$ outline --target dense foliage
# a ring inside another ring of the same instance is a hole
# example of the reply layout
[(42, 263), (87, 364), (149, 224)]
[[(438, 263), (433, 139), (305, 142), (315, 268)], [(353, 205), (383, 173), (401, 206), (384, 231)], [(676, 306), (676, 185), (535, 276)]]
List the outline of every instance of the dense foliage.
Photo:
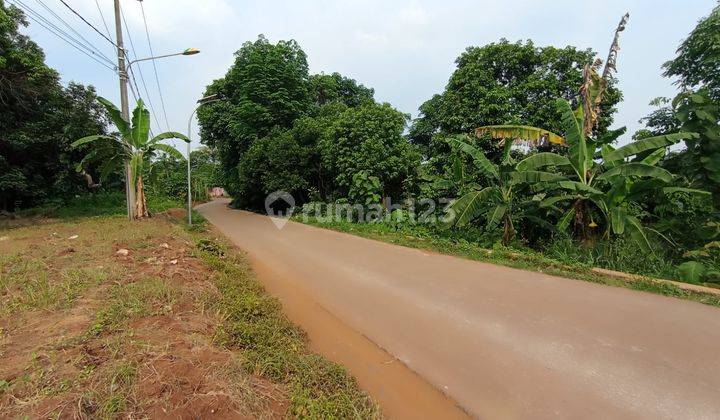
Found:
[[(577, 93), (583, 78), (582, 71), (584, 65), (593, 62), (596, 54), (590, 50), (579, 50), (574, 47), (537, 47), (531, 41), (512, 43), (504, 40), (480, 47), (470, 47), (456, 60), (457, 68), (450, 78), (444, 92), (432, 98), (420, 106), (420, 116), (413, 123), (410, 134), (414, 143), (422, 146), (425, 154), (430, 157), (448, 150), (442, 135), (469, 132), (480, 126), (503, 124), (521, 124), (539, 127), (555, 132), (562, 131), (561, 116), (553, 104), (554, 99), (561, 98), (578, 103)], [(612, 79), (610, 85), (601, 105), (602, 117), (598, 127), (599, 134), (605, 131), (611, 124), (616, 104), (623, 98)]]
[(7, 6), (0, 0), (0, 210), (10, 211), (39, 204), (45, 200), (68, 196), (87, 191), (97, 186), (96, 168), (90, 167), (85, 171), (76, 172), (76, 167), (84, 155), (83, 150), (71, 150), (70, 143), (77, 138), (93, 133), (104, 132), (107, 121), (104, 111), (95, 100), (96, 96), (94, 88), (72, 83), (67, 88), (60, 85), (58, 73), (46, 65), (43, 51), (26, 36), (19, 33), (19, 29), (27, 24), (22, 12), (14, 6)]
[(237, 52), (235, 62), (224, 78), (215, 81), (207, 88), (207, 94), (220, 94), (223, 100), (206, 106), (199, 113), (203, 142), (217, 151), (223, 170), (224, 185), (238, 206), (259, 209), (264, 207), (264, 200), (269, 193), (280, 190), (290, 192), (301, 202), (317, 199), (329, 200), (347, 196), (354, 173), (364, 170), (379, 178), (387, 194), (397, 197), (403, 194), (405, 181), (419, 162), (419, 156), (403, 135), (407, 118), (388, 104), (375, 104), (373, 90), (337, 73), (310, 75), (305, 54), (295, 41), (281, 41), (274, 45), (261, 36), (254, 42), (248, 42)]

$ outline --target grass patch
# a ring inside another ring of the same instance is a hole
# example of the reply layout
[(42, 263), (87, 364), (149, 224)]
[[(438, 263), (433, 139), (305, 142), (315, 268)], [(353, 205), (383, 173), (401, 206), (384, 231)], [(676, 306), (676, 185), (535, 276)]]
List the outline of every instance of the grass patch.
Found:
[(405, 229), (397, 229), (381, 223), (356, 223), (344, 221), (336, 222), (320, 221), (315, 218), (294, 218), (298, 222), (380, 241), (412, 248), (434, 251), (439, 253), (531, 271), (546, 273), (552, 275), (654, 293), (670, 297), (680, 298), (720, 307), (720, 296), (684, 290), (671, 284), (647, 280), (632, 281), (607, 276), (592, 271), (593, 265), (569, 260), (560, 261), (528, 249), (517, 249), (495, 245), (491, 248), (485, 248), (470, 240), (460, 237), (441, 237), (435, 232), (424, 227), (419, 227), (415, 230)]
[[(46, 218), (71, 219), (89, 217), (120, 215), (126, 214), (126, 204), (124, 192), (120, 191), (102, 191), (93, 193), (88, 193), (64, 200), (52, 201), (36, 207), (17, 211), (14, 216), (21, 218)], [(152, 213), (157, 213), (165, 211), (171, 208), (182, 208), (186, 205), (180, 199), (154, 195), (147, 196), (148, 206)]]
[(104, 333), (117, 331), (121, 330), (125, 321), (133, 318), (166, 314), (172, 311), (172, 305), (180, 292), (177, 287), (172, 285), (166, 280), (159, 278), (143, 278), (136, 282), (122, 285), (112, 285), (106, 306), (97, 313), (93, 322), (86, 333), (87, 337), (97, 336)]
[(304, 333), (283, 316), (280, 304), (266, 293), (254, 277), (247, 262), (233, 250), (213, 240), (207, 233), (204, 218), (195, 217), (190, 228), (179, 211), (169, 211), (164, 216), (136, 222), (127, 221), (121, 214), (47, 221), (17, 226), (1, 233), (0, 247), (0, 412), (11, 418), (148, 418), (164, 412), (169, 416), (190, 418), (223, 417), (238, 411), (250, 418), (302, 417), (307, 418), (369, 418), (381, 416), (377, 407), (341, 366), (329, 362), (308, 350)]
[(284, 316), (279, 302), (267, 294), (248, 268), (246, 262), (228, 251), (218, 243), (211, 244), (205, 239), (199, 239), (197, 249), (198, 255), (218, 273), (212, 278), (219, 292), (219, 297), (207, 297), (205, 303), (208, 308), (215, 310), (223, 321), (216, 331), (215, 341), (228, 348), (241, 350), (243, 367), (252, 372), (290, 386), (290, 415), (301, 418), (376, 418), (380, 416), (379, 409), (365, 393), (360, 391), (355, 380), (340, 366), (310, 352), (307, 347), (305, 334)]

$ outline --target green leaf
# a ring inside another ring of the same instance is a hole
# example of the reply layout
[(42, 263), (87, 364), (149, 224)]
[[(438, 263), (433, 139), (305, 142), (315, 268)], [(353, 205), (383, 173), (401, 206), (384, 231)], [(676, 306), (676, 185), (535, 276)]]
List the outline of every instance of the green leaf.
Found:
[(453, 137), (448, 140), (462, 151), (472, 157), (477, 167), (482, 171), (498, 180), (499, 178), (499, 170), (497, 166), (487, 159), (483, 152), (468, 143), (457, 138)]
[(562, 195), (558, 196), (552, 197), (542, 200), (540, 204), (540, 207), (548, 207), (552, 206), (557, 203), (563, 201), (579, 199), (583, 197), (579, 195)]
[(118, 140), (114, 137), (105, 135), (93, 135), (85, 137), (84, 137), (72, 143), (71, 146), (72, 148), (76, 148), (80, 146), (94, 141), (101, 140), (107, 140), (116, 141)]
[(697, 195), (711, 196), (711, 192), (697, 189), (679, 187), (665, 187), (662, 191), (666, 194), (671, 194), (675, 193), (680, 192)]
[(133, 145), (138, 148), (143, 148), (146, 144), (148, 139), (150, 127), (150, 114), (148, 110), (144, 108), (143, 101), (139, 99), (136, 107), (133, 112), (131, 133), (131, 137)]
[(700, 262), (694, 261), (690, 261), (680, 264), (677, 268), (678, 274), (681, 280), (686, 282), (693, 283), (700, 283), (701, 279), (707, 270), (704, 264)]
[(515, 183), (524, 183), (555, 182), (564, 180), (568, 179), (562, 175), (548, 172), (540, 171), (516, 171), (511, 173), (512, 181)]
[(600, 191), (586, 184), (580, 182), (574, 181), (561, 181), (557, 184), (562, 188), (570, 191), (577, 192), (582, 192), (600, 195), (604, 194)]
[(625, 226), (628, 231), (633, 239), (640, 247), (644, 252), (652, 252), (652, 248), (647, 236), (645, 229), (637, 218), (629, 215), (625, 217)]
[(105, 161), (99, 168), (100, 174), (100, 182), (104, 182), (112, 171), (118, 168), (122, 163), (122, 159), (120, 155), (119, 155)]
[(621, 207), (615, 207), (610, 210), (610, 214), (611, 228), (614, 234), (621, 235), (625, 232), (625, 228), (627, 213), (625, 209)]
[(456, 156), (453, 161), (452, 174), (453, 181), (457, 182), (461, 182), (464, 178), (464, 168), (462, 160), (458, 157)]
[(102, 97), (98, 97), (97, 99), (100, 104), (105, 108), (109, 115), (111, 120), (116, 126), (120, 132), (124, 136), (129, 136), (129, 124), (122, 115), (122, 113), (113, 103), (106, 99)]
[(492, 212), (491, 216), (488, 220), (487, 227), (490, 228), (497, 226), (500, 222), (505, 214), (507, 210), (507, 205), (503, 204), (498, 204)]
[(168, 154), (178, 159), (183, 160), (185, 159), (184, 155), (172, 146), (165, 144), (159, 143), (154, 145), (153, 144), (153, 149), (159, 150)]
[(656, 178), (666, 182), (671, 182), (673, 178), (673, 175), (665, 169), (655, 166), (637, 162), (633, 162), (620, 165), (612, 168), (600, 175), (597, 179), (606, 180), (618, 175)]
[(606, 158), (609, 160), (621, 160), (627, 157), (639, 154), (645, 151), (665, 147), (686, 139), (699, 137), (694, 133), (675, 133), (671, 134), (652, 137), (636, 141), (612, 151)]
[(150, 144), (155, 144), (163, 140), (170, 139), (179, 139), (189, 143), (190, 139), (185, 135), (181, 133), (177, 132), (166, 132), (159, 134), (153, 138), (150, 142)]
[(556, 226), (556, 227), (559, 232), (563, 232), (567, 230), (574, 216), (576, 211), (575, 208), (572, 208), (561, 217)]
[(565, 144), (564, 138), (552, 132), (537, 127), (517, 125), (490, 125), (477, 128), (475, 132), (478, 137), (482, 136), (486, 134), (495, 139), (508, 139), (519, 140), (535, 144), (545, 141), (556, 144)]
[(481, 190), (468, 193), (451, 203), (447, 210), (454, 212), (455, 217), (451, 224), (458, 226), (466, 225), (476, 219), (482, 212), (484, 208), (484, 204), (487, 204), (488, 199), (495, 189), (491, 187), (487, 187)]
[(664, 148), (659, 148), (643, 159), (642, 158), (641, 163), (644, 163), (650, 165), (657, 165), (665, 156), (667, 152), (668, 151)]
[(559, 166), (570, 165), (570, 161), (564, 156), (559, 155), (555, 153), (544, 152), (532, 155), (522, 160), (515, 166), (518, 171), (534, 170), (548, 166)]
[(569, 152), (570, 161), (578, 176), (583, 180), (586, 178), (586, 174), (588, 167), (588, 153), (586, 141), (583, 130), (582, 108), (577, 109), (577, 113), (573, 111), (569, 102), (560, 98), (557, 102), (557, 106), (562, 115), (562, 122), (565, 129), (565, 138), (567, 143), (570, 147)]

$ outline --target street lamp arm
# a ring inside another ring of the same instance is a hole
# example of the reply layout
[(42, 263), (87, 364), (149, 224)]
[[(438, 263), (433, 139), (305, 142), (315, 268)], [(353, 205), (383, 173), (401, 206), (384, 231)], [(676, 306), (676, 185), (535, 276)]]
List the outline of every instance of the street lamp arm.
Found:
[(156, 56), (137, 59), (128, 62), (125, 69), (125, 75), (129, 72), (132, 65), (139, 62), (146, 61), (154, 60), (171, 57), (183, 55), (185, 56), (198, 54), (200, 51), (193, 48), (189, 48), (181, 52)]

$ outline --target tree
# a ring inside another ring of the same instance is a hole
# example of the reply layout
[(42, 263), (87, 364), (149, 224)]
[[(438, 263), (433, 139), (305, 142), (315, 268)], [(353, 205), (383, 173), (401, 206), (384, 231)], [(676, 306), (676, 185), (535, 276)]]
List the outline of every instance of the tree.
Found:
[(166, 132), (149, 139), (150, 121), (150, 113), (144, 106), (142, 100), (138, 100), (137, 105), (133, 112), (132, 121), (128, 122), (123, 117), (121, 112), (109, 101), (99, 96), (98, 101), (104, 106), (118, 130), (119, 134), (109, 135), (95, 135), (84, 137), (72, 143), (72, 147), (79, 147), (92, 142), (103, 141), (110, 142), (115, 152), (105, 163), (105, 167), (116, 167), (126, 161), (130, 163), (131, 183), (136, 192), (135, 216), (138, 220), (149, 216), (143, 181), (143, 172), (152, 165), (152, 158), (160, 151), (181, 159), (183, 155), (173, 147), (162, 143), (164, 140), (176, 138), (189, 142), (188, 138), (183, 134), (175, 132)]
[[(468, 133), (480, 126), (521, 123), (556, 132), (561, 130), (561, 116), (551, 101), (561, 97), (578, 105), (578, 91), (583, 83), (583, 67), (595, 61), (595, 53), (590, 50), (579, 50), (575, 48), (536, 47), (531, 41), (512, 43), (504, 40), (481, 47), (470, 47), (456, 60), (457, 68), (452, 75), (444, 92), (435, 96), (420, 107), (421, 115), (414, 122), (410, 132), (413, 143), (428, 146), (436, 133)], [(596, 129), (598, 134), (604, 133), (611, 124), (615, 106), (621, 99), (622, 95), (616, 87), (614, 79), (610, 78), (601, 105), (601, 117)], [(427, 151), (428, 155), (447, 152), (447, 148), (441, 143), (437, 143)]]
[(720, 101), (720, 35), (720, 4), (713, 9), (709, 15), (701, 20), (690, 34), (681, 44), (677, 50), (677, 56), (663, 65), (665, 77), (675, 77), (682, 90), (692, 90), (706, 87), (710, 96), (716, 101)]
[(213, 82), (206, 90), (206, 94), (220, 94), (225, 100), (206, 105), (198, 111), (203, 143), (216, 149), (223, 169), (224, 185), (229, 193), (234, 196), (248, 189), (239, 177), (238, 168), (243, 155), (256, 141), (265, 137), (275, 129), (288, 130), (297, 118), (306, 114), (312, 105), (309, 83), (308, 66), (305, 53), (294, 40), (271, 43), (262, 35), (254, 42), (246, 42), (235, 54), (235, 62), (224, 77)]
[(310, 90), (316, 105), (321, 106), (333, 102), (337, 102), (342, 103), (349, 107), (354, 107), (374, 101), (374, 89), (366, 87), (352, 79), (343, 76), (336, 72), (329, 75), (323, 74), (318, 74), (310, 76)]
[[(515, 163), (511, 151), (513, 140), (507, 137), (502, 143), (502, 152), (500, 164), (494, 163), (479, 149), (462, 137), (455, 137), (448, 140), (461, 151), (471, 157), (475, 166), (489, 181), (490, 185), (484, 187), (477, 183), (470, 183), (470, 191), (453, 201), (448, 208), (452, 216), (451, 225), (461, 227), (481, 217), (485, 218), (486, 228), (492, 229), (501, 224), (503, 228), (502, 243), (506, 246), (516, 235), (515, 221), (532, 215), (527, 206), (535, 200), (522, 200), (519, 190), (528, 182), (550, 182), (563, 179), (562, 175), (535, 171), (531, 168)], [(453, 181), (462, 180), (465, 175), (461, 165), (458, 161), (454, 166)]]
[(373, 103), (354, 108), (349, 108), (343, 112), (332, 126), (327, 136), (321, 139), (319, 146), (323, 164), (334, 182), (336, 196), (347, 197), (354, 175), (363, 170), (370, 176), (377, 177), (384, 188), (384, 195), (399, 199), (405, 189), (406, 181), (411, 180), (420, 161), (420, 156), (416, 149), (403, 135), (407, 117), (387, 104), (377, 104)]
[(92, 176), (95, 171), (95, 167), (88, 167), (86, 172), (76, 173), (75, 168), (81, 157), (81, 151), (72, 150), (70, 144), (73, 139), (85, 135), (104, 132), (107, 121), (104, 110), (96, 104), (94, 88), (72, 83), (65, 89), (60, 85), (58, 74), (44, 63), (45, 57), (43, 51), (27, 37), (19, 33), (20, 28), (27, 25), (23, 13), (13, 5), (8, 7), (0, 0), (0, 209), (10, 211), (39, 204), (48, 199), (62, 198), (85, 191), (97, 185)]
[[(643, 249), (650, 250), (650, 245), (646, 231), (631, 206), (633, 198), (650, 190), (662, 189), (669, 193), (679, 190), (697, 193), (705, 192), (669, 186), (674, 176), (656, 164), (665, 156), (667, 147), (679, 141), (698, 137), (693, 133), (678, 133), (647, 138), (630, 143), (617, 149), (612, 148), (607, 139), (588, 137), (584, 131), (585, 118), (582, 106), (573, 111), (569, 102), (558, 99), (557, 105), (562, 114), (567, 150), (565, 155), (547, 152), (531, 155), (517, 164), (517, 168), (528, 174), (522, 180), (534, 183), (543, 183), (542, 187), (551, 195), (541, 201), (541, 207), (552, 209), (560, 202), (573, 202), (569, 210), (556, 209), (562, 216), (557, 224), (558, 230), (563, 231), (574, 222), (575, 231), (584, 239), (589, 239), (597, 226), (596, 217), (600, 218), (604, 228), (604, 236), (621, 235), (628, 232)], [(548, 167), (557, 168), (562, 177), (558, 178), (556, 173), (542, 171)], [(625, 160), (634, 157), (630, 162)]]

